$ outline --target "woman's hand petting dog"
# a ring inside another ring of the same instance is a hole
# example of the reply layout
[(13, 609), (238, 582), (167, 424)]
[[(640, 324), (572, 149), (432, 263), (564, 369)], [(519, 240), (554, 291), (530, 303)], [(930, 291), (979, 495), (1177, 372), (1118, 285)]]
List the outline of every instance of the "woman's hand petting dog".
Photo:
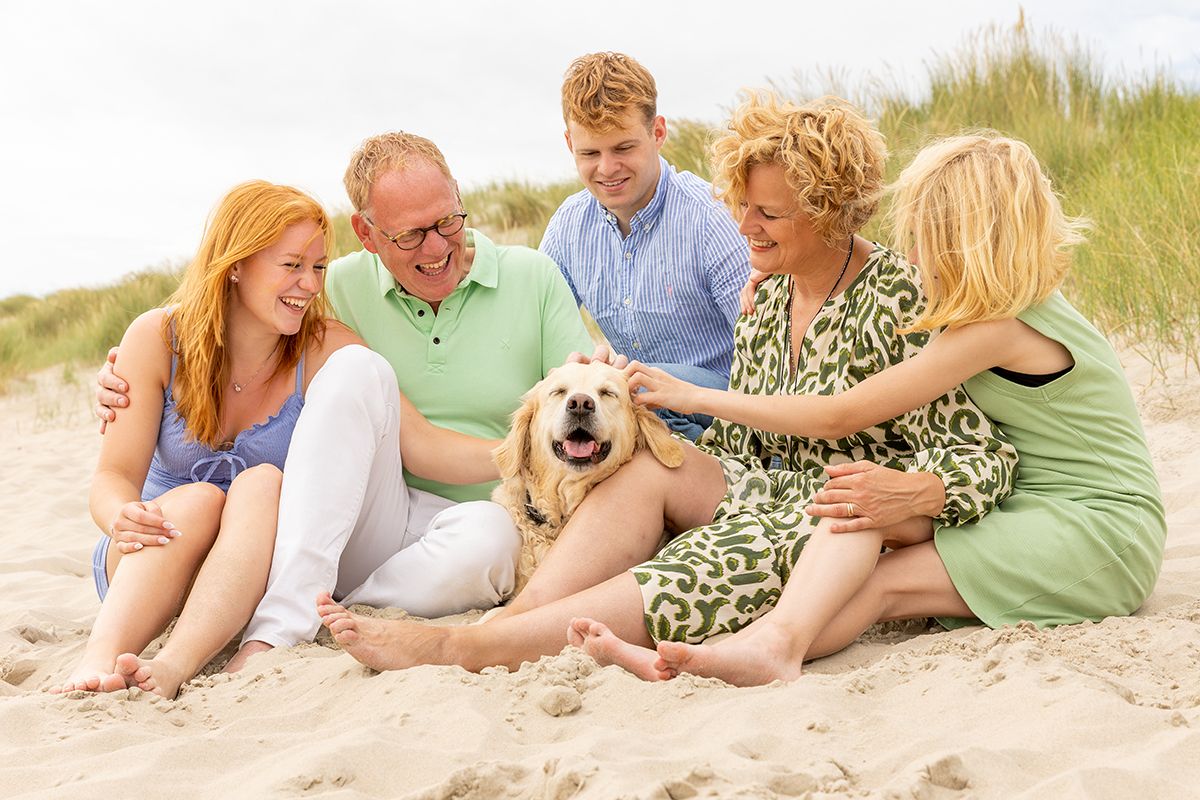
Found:
[(697, 397), (700, 387), (678, 378), (661, 369), (649, 366), (633, 360), (624, 370), (633, 399), (637, 405), (652, 408), (666, 408), (682, 414), (697, 413)]

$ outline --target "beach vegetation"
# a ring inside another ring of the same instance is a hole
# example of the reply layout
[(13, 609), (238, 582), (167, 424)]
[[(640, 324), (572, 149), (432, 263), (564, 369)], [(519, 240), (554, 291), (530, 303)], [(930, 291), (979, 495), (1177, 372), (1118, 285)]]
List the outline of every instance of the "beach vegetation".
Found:
[[(1122, 345), (1129, 346), (1160, 366), (1171, 353), (1180, 353), (1200, 368), (1200, 139), (1200, 91), (1171, 77), (1165, 69), (1134, 76), (1108, 73), (1102, 60), (1077, 40), (1051, 32), (1034, 32), (1022, 20), (1015, 26), (982, 29), (948, 53), (930, 59), (923, 83), (908, 76), (869, 77), (860, 81), (796, 79), (772, 82), (773, 88), (801, 101), (826, 93), (841, 93), (877, 119), (890, 147), (889, 179), (894, 178), (920, 147), (937, 136), (991, 128), (1029, 143), (1051, 176), (1069, 214), (1087, 218), (1091, 224), (1087, 243), (1078, 249), (1065, 292), (1081, 311)], [(0, 299), (0, 379), (75, 359), (97, 362), (139, 312), (164, 301), (180, 279), (178, 270), (148, 270), (104, 288), (64, 290), (40, 299), (25, 294)], [(549, 217), (565, 198), (582, 187), (576, 180), (541, 183), (507, 180), (465, 190), (463, 200), (472, 224), (499, 242), (537, 247)], [(709, 122), (672, 118), (664, 156), (677, 167), (710, 178), (707, 149), (714, 132)], [(347, 213), (336, 218), (337, 255), (358, 249)], [(887, 242), (881, 212), (865, 234)]]

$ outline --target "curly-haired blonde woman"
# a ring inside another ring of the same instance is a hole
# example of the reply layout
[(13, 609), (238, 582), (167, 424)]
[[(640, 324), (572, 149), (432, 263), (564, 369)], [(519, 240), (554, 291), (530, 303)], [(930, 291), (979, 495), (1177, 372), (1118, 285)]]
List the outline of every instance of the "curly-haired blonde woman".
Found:
[[(657, 678), (655, 642), (699, 642), (718, 633), (738, 630), (773, 607), (804, 544), (834, 523), (809, 516), (803, 511), (827, 480), (826, 467), (871, 462), (876, 480), (904, 499), (879, 514), (877, 525), (887, 540), (905, 543), (925, 534), (931, 522), (951, 527), (981, 518), (1010, 490), (1016, 454), (959, 388), (932, 397), (928, 405), (843, 438), (804, 438), (718, 421), (675, 471), (664, 468), (652, 458), (636, 457), (589, 494), (532, 580), (503, 617), (484, 625), (453, 629), (355, 617), (325, 597), (319, 608), (325, 624), (354, 656), (377, 669), (445, 661), (476, 669), (493, 664), (513, 665), (560, 650), (570, 637), (602, 661), (618, 661), (642, 677)], [(715, 144), (718, 189), (750, 244), (752, 266), (768, 274), (759, 315), (738, 321), (730, 391), (751, 394), (839, 392), (918, 352), (928, 338), (925, 332), (898, 333), (915, 322), (923, 306), (917, 271), (898, 255), (856, 235), (876, 208), (882, 189), (885, 152), (882, 137), (853, 107), (832, 99), (797, 107), (766, 94), (750, 97), (734, 114), (727, 131)], [(656, 557), (664, 528), (674, 537)]]
[[(347, 329), (328, 321), (321, 289), (333, 233), (328, 216), (315, 200), (293, 188), (255, 180), (235, 187), (220, 202), (177, 292), (164, 307), (143, 313), (130, 325), (122, 340), (117, 366), (130, 381), (129, 408), (107, 428), (90, 494), (91, 516), (104, 534), (93, 551), (93, 574), (102, 605), (81, 660), (60, 690), (111, 691), (136, 683), (171, 698), (244, 625), (263, 592), (273, 548), (281, 471), (308, 383), (333, 351), (358, 340)], [(178, 612), (181, 618), (150, 670), (136, 657)]]

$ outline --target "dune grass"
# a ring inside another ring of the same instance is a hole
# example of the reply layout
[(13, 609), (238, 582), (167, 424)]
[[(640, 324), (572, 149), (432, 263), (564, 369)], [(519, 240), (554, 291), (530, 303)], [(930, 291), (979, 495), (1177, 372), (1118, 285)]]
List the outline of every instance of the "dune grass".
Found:
[[(1129, 77), (1105, 73), (1103, 62), (1076, 41), (1053, 34), (1036, 34), (1020, 23), (1013, 28), (986, 28), (929, 64), (925, 89), (915, 97), (893, 77), (864, 80), (854, 87), (835, 77), (772, 84), (801, 101), (823, 91), (841, 92), (877, 118), (890, 146), (889, 176), (894, 178), (920, 147), (935, 136), (989, 127), (1027, 141), (1046, 165), (1070, 213), (1092, 220), (1089, 242), (1080, 249), (1065, 291), (1081, 310), (1111, 335), (1160, 364), (1172, 353), (1182, 353), (1200, 369), (1200, 135), (1200, 94), (1161, 73)], [(0, 300), (0, 379), (75, 359), (97, 361), (138, 312), (162, 302), (178, 282), (178, 272), (145, 270), (107, 288), (65, 290), (40, 299), (20, 295)], [(577, 181), (542, 184), (506, 180), (466, 191), (463, 198), (472, 223), (500, 242), (537, 246), (549, 217), (565, 197), (581, 188)], [(702, 121), (672, 119), (664, 156), (679, 168), (709, 177), (706, 149), (714, 129)], [(346, 215), (336, 218), (339, 255), (358, 247)], [(886, 239), (879, 214), (865, 234)]]

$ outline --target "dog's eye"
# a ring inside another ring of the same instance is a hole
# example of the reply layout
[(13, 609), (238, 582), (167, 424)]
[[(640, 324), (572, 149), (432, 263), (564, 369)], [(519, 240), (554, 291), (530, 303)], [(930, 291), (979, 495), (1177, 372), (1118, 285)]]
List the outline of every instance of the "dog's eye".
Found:
[(600, 390), (599, 394), (603, 397), (615, 398), (619, 396), (616, 391), (606, 388)]
[(566, 388), (558, 388), (551, 391), (550, 396), (555, 397), (562, 396), (566, 394)]

